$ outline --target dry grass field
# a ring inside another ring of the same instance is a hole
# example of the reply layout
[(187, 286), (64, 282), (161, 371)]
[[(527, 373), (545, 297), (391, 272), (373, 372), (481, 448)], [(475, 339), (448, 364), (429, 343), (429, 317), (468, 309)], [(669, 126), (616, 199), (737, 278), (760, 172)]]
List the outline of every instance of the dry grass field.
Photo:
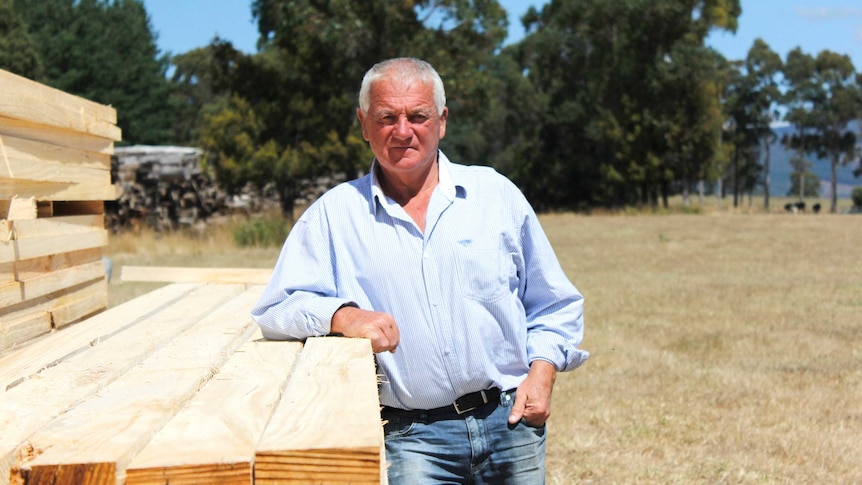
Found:
[(726, 214), (619, 217), (548, 216), (542, 220), (567, 272), (586, 297), (586, 336), (583, 346), (593, 354), (582, 369), (559, 376), (554, 396), (548, 448), (549, 483), (726, 483), (837, 484), (862, 483), (862, 258), (862, 217), (844, 215)]
[[(651, 483), (862, 484), (862, 255), (862, 216), (765, 213), (726, 210), (693, 215), (545, 215), (541, 219), (568, 275), (586, 296), (586, 337), (583, 345), (593, 356), (580, 370), (558, 376), (549, 428), (548, 477), (549, 484), (590, 483)], [(116, 276), (121, 265), (272, 267), (279, 249), (235, 248), (225, 230), (205, 236), (114, 236), (106, 253), (113, 261)], [(123, 283), (113, 279), (110, 299), (115, 303), (152, 289), (157, 285)]]

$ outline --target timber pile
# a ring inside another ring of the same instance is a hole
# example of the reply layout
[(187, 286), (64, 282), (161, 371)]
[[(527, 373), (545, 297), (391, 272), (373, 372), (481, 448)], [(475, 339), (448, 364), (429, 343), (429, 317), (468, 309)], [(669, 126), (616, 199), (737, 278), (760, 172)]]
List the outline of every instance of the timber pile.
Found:
[(104, 201), (117, 198), (117, 188), (112, 184), (110, 171), (114, 142), (121, 139), (115, 110), (28, 80), (0, 69), (0, 352), (105, 309), (107, 305), (107, 284), (101, 250), (108, 240), (104, 226)]
[(331, 337), (309, 339), (306, 343), (265, 341), (248, 313), (264, 287), (247, 284), (173, 283), (40, 339), (0, 359), (0, 484), (123, 484), (385, 483), (383, 444), (373, 355), (368, 340)]

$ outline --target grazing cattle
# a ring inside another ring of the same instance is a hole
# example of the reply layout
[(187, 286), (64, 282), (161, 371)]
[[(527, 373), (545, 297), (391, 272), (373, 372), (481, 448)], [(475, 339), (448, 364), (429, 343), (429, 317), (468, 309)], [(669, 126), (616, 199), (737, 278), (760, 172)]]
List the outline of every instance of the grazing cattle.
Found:
[(819, 203), (815, 203), (812, 207), (813, 212), (816, 214), (820, 212), (821, 208), (821, 204)]
[(784, 205), (784, 208), (787, 213), (794, 212), (794, 206), (792, 203), (788, 203)]
[(804, 201), (800, 201), (795, 203), (795, 207), (798, 211), (802, 212), (806, 211), (805, 210), (806, 205)]

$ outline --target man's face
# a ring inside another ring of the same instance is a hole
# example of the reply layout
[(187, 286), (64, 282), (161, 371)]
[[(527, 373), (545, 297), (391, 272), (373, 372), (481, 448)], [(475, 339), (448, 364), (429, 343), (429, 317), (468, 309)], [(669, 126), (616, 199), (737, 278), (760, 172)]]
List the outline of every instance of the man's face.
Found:
[(366, 116), (358, 109), (358, 116), (362, 125), (363, 138), (368, 142), (382, 169), (387, 173), (409, 172), (422, 169), (433, 163), (436, 158), (439, 141), (444, 137), (448, 110), (444, 108), (442, 115), (438, 115), (433, 96), (433, 88), (431, 84), (393, 82), (388, 80), (381, 80), (372, 85), (370, 91), (370, 104)]

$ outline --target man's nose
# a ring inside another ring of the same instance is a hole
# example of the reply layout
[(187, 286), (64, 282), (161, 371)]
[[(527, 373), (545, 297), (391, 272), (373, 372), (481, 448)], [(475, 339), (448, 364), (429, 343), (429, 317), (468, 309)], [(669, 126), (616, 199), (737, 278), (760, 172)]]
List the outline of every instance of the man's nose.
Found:
[(398, 117), (398, 118), (394, 128), (394, 132), (395, 136), (402, 138), (407, 138), (413, 135), (412, 125), (406, 115), (402, 115)]

